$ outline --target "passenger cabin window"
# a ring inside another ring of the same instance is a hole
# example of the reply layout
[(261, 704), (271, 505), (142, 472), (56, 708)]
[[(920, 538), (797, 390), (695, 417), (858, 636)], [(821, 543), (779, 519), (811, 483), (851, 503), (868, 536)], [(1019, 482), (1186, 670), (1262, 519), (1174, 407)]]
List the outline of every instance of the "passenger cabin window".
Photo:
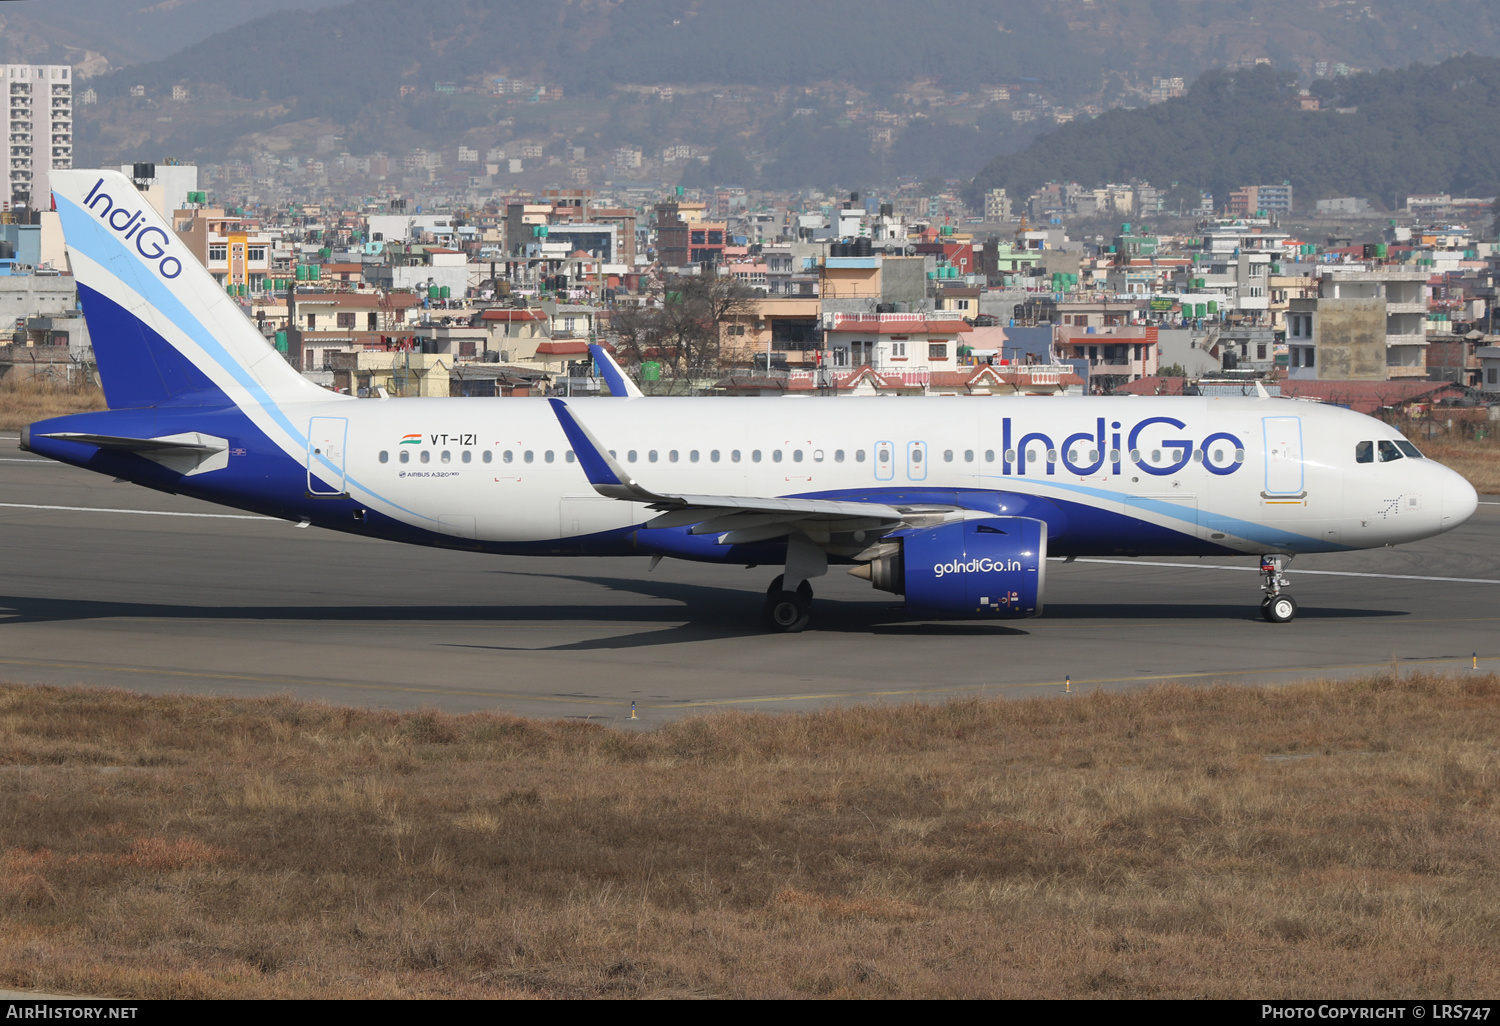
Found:
[(838, 463), (844, 462), (845, 458), (845, 451), (841, 449), (837, 449), (834, 453), (834, 461)]
[(430, 452), (424, 449), (420, 454), (420, 462), (424, 464), (430, 462)]
[(772, 450), (772, 461), (778, 463), (782, 461), (782, 450)]
[(523, 456), (524, 462), (528, 464), (534, 462), (534, 452), (530, 450), (526, 450)]
[(575, 452), (572, 450), (565, 450), (565, 461), (570, 464), (575, 462), (576, 458)]
[(1373, 463), (1374, 459), (1374, 445), (1372, 441), (1361, 441), (1356, 443), (1355, 450), (1356, 463), (1361, 464), (1366, 464)]
[(859, 462), (861, 463), (865, 461), (865, 450), (861, 449), (855, 450), (855, 462)]
[(650, 450), (648, 453), (648, 461), (655, 464), (659, 458), (658, 450)]
[(401, 450), (399, 453), (399, 462), (404, 464), (409, 462), (410, 452), (407, 450)]
[(482, 462), (487, 463), (492, 462), (493, 454), (491, 450), (485, 450), (482, 455)]
[(761, 450), (753, 450), (751, 453), (751, 458), (752, 462), (759, 463), (762, 458)]
[(546, 450), (544, 456), (545, 462), (549, 463), (553, 463), (555, 458), (554, 450)]
[(993, 463), (995, 459), (995, 450), (986, 450), (984, 454), (984, 460), (988, 463)]
[(508, 464), (513, 462), (513, 452), (507, 449), (503, 454), (503, 462)]
[(633, 463), (637, 461), (637, 450), (629, 450), (627, 453), (627, 461)]
[(1377, 449), (1380, 462), (1388, 462), (1398, 460), (1403, 458), (1403, 454), (1393, 441), (1385, 440), (1379, 440), (1377, 444)]
[(389, 452), (384, 450), (379, 452), (379, 462), (383, 464), (388, 462), (389, 458)]
[(472, 460), (472, 453), (468, 450), (464, 450), (461, 455), (461, 459), (463, 463), (470, 463)]
[(710, 461), (716, 463), (720, 461), (720, 450), (710, 450)]
[(440, 459), (442, 463), (446, 464), (451, 461), (451, 452), (445, 449), (441, 454)]
[(741, 450), (731, 450), (731, 461), (737, 463), (741, 461)]
[(669, 461), (675, 463), (679, 461), (679, 450), (670, 450), (668, 456)]

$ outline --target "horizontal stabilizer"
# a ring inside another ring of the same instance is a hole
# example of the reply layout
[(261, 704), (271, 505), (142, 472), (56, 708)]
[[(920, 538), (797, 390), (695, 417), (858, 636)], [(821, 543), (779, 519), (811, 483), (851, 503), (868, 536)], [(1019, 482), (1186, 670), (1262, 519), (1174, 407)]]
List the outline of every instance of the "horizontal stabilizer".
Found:
[(224, 468), (228, 463), (228, 442), (224, 439), (196, 432), (191, 432), (153, 438), (141, 438), (77, 432), (51, 432), (39, 436), (61, 441), (92, 445), (110, 451), (133, 453), (158, 463), (186, 476), (190, 476)]

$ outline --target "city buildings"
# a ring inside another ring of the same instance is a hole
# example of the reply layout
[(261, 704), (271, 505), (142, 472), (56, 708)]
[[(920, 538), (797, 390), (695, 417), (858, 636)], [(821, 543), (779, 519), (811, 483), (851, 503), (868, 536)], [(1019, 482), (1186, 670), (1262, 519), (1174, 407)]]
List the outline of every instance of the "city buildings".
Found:
[(8, 129), (0, 169), (4, 183), (3, 206), (6, 211), (20, 208), (47, 209), (51, 207), (49, 173), (54, 169), (67, 169), (73, 166), (73, 120), (72, 69), (65, 65), (0, 64), (8, 108)]
[(1423, 325), (1428, 310), (1423, 291), (1429, 275), (1418, 268), (1383, 268), (1375, 269), (1331, 269), (1322, 274), (1317, 297), (1291, 300), (1288, 313), (1289, 376), (1295, 379), (1384, 380), (1394, 377), (1426, 377), (1426, 335)]

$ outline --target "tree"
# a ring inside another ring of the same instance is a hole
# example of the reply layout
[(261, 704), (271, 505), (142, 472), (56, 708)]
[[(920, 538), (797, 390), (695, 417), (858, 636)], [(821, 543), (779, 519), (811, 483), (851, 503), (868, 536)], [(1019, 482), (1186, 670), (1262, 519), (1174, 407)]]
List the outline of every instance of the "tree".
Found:
[(645, 304), (617, 310), (612, 320), (612, 332), (616, 337), (616, 345), (628, 362), (640, 365), (652, 363), (659, 365), (660, 381), (642, 381), (643, 390), (655, 394), (684, 394), (692, 391), (701, 380), (719, 373), (722, 329), (726, 320), (746, 310), (756, 293), (733, 277), (708, 274), (653, 278), (645, 293)]
[(1166, 193), (1164, 199), (1164, 209), (1179, 214), (1196, 214), (1202, 203), (1202, 191), (1194, 187), (1178, 183), (1174, 183)]

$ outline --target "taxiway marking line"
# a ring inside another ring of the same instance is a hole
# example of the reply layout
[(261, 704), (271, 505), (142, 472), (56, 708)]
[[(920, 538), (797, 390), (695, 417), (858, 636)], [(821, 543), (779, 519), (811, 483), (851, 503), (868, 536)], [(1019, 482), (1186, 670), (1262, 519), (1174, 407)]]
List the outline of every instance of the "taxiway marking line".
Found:
[(9, 503), (0, 503), (0, 507), (7, 508), (53, 511), (73, 511), (166, 516), (172, 517), (226, 519), (268, 521), (277, 521), (278, 518), (255, 515), (242, 515), (207, 513), (163, 511), (117, 508), (79, 507), (73, 506)]
[[(1335, 571), (1302, 570), (1286, 566), (1282, 571), (1287, 574), (1313, 575), (1424, 581), (1453, 583), (1500, 584), (1500, 579), (1486, 579)], [(1259, 573), (1260, 568), (1207, 564), (1194, 564), (1089, 558), (1076, 558), (1074, 562), (1081, 563), (1211, 570), (1220, 570)]]

